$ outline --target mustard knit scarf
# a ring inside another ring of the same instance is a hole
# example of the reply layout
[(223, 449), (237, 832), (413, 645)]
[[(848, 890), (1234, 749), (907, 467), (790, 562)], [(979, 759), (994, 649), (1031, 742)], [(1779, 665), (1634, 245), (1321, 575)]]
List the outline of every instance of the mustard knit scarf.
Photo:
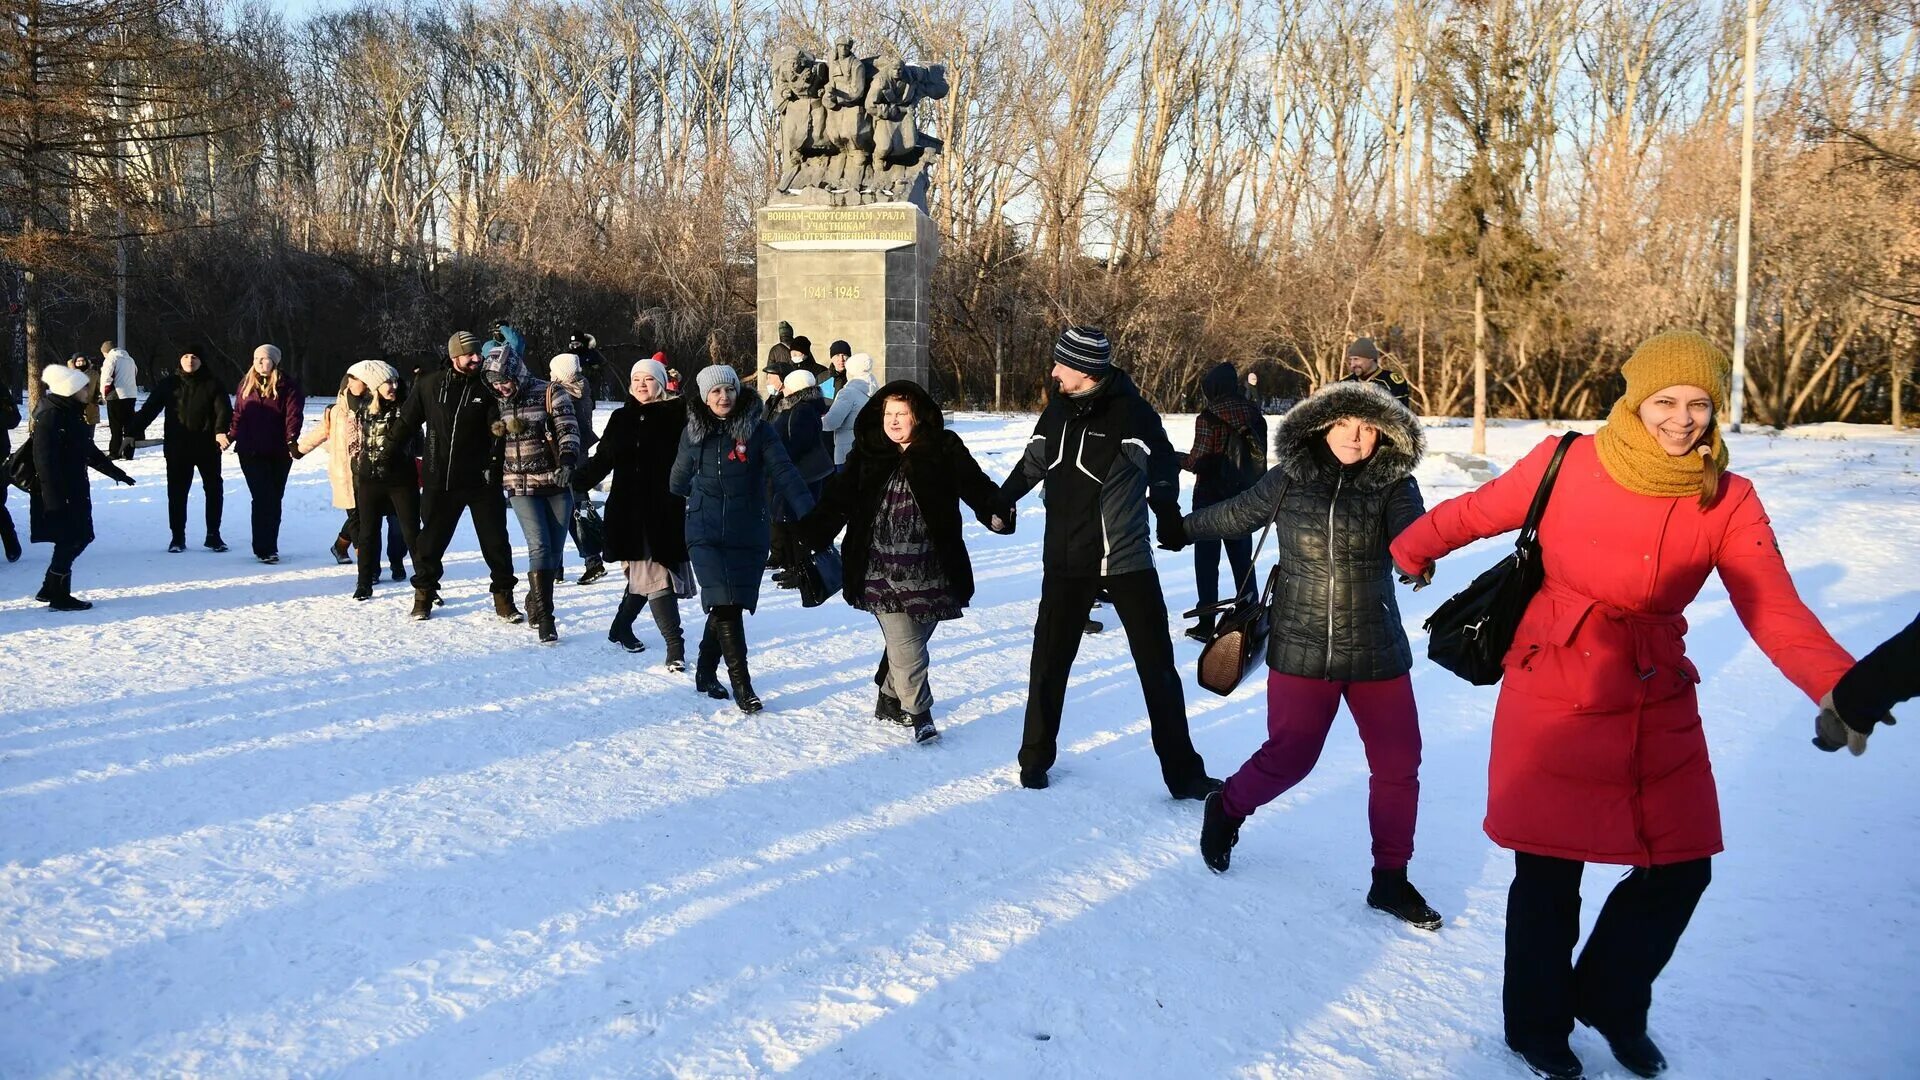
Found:
[(1655, 439), (1625, 397), (1616, 401), (1605, 423), (1596, 434), (1596, 449), (1602, 465), (1614, 481), (1630, 491), (1656, 497), (1702, 496), (1706, 460), (1710, 456), (1722, 473), (1728, 465), (1728, 452), (1715, 417), (1707, 439), (1694, 452), (1678, 456), (1669, 455)]

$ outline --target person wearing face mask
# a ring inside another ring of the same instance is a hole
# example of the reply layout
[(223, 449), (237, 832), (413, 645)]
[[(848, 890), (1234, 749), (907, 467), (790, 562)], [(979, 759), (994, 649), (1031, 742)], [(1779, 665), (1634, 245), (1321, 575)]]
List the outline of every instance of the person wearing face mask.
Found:
[(502, 441), (491, 428), (499, 416), (499, 404), (481, 377), (480, 340), (472, 332), (458, 331), (448, 341), (449, 366), (423, 374), (404, 401), (399, 422), (410, 432), (425, 426), (421, 504), (422, 523), (415, 551), (414, 600), (411, 619), (426, 621), (439, 601), (444, 556), (463, 513), (470, 515), (479, 547), (490, 574), (490, 589), (496, 616), (507, 623), (519, 623), (524, 618), (512, 599), (516, 583), (501, 491)]
[(666, 646), (665, 668), (676, 673), (685, 671), (684, 642), (678, 600), (693, 596), (693, 578), (687, 555), (684, 499), (669, 490), (668, 482), (686, 424), (687, 402), (666, 392), (667, 369), (655, 358), (635, 363), (628, 386), (628, 401), (613, 412), (591, 459), (573, 474), (576, 493), (583, 499), (592, 487), (611, 477), (605, 508), (605, 555), (624, 562), (625, 591), (607, 637), (630, 653), (643, 652), (646, 646), (632, 632), (641, 609), (649, 610)]
[(1418, 800), (1421, 739), (1411, 679), (1412, 655), (1396, 604), (1388, 542), (1424, 512), (1420, 490), (1411, 473), (1424, 454), (1424, 436), (1416, 419), (1391, 396), (1371, 386), (1342, 381), (1327, 385), (1286, 414), (1274, 438), (1275, 465), (1246, 491), (1196, 511), (1183, 521), (1176, 541), (1249, 537), (1272, 522), (1276, 553), (1267, 648), (1267, 740), (1206, 804), (1199, 848), (1209, 868), (1224, 873), (1244, 819), (1306, 778), (1318, 760), (1343, 699), (1366, 750), (1370, 773), (1368, 818), (1372, 835), (1373, 877), (1367, 903), (1422, 929), (1438, 930), (1442, 919), (1408, 881)]
[[(1672, 954), (1711, 876), (1710, 858), (1723, 850), (1717, 794), (1695, 688), (1701, 677), (1685, 651), (1686, 612), (1712, 570), (1718, 572), (1738, 619), (1769, 659), (1810, 701), (1819, 702), (1854, 664), (1797, 594), (1752, 481), (1727, 471), (1728, 451), (1717, 424), (1726, 404), (1729, 361), (1717, 345), (1697, 333), (1674, 330), (1643, 341), (1624, 365), (1625, 389), (1597, 434), (1571, 442), (1538, 528), (1544, 581), (1525, 610), (1508, 653), (1494, 716), (1485, 833), (1516, 855), (1507, 909), (1504, 1002), (1506, 1042), (1540, 1076), (1578, 1077), (1584, 1068), (1567, 1041), (1576, 1021), (1596, 1029), (1629, 1072), (1652, 1077), (1667, 1065), (1647, 1031), (1653, 983)], [(1480, 489), (1442, 503), (1402, 531), (1390, 548), (1396, 566), (1416, 581), (1430, 578), (1435, 560), (1473, 541), (1519, 528), (1560, 440), (1555, 436)], [(1581, 877), (1587, 862), (1631, 867), (1608, 898), (1577, 961)]]
[(564, 388), (530, 376), (521, 357), (511, 345), (499, 345), (483, 363), (484, 380), (497, 399), (499, 417), (491, 429), (503, 442), (503, 483), (528, 544), (527, 618), (542, 644), (557, 644), (553, 590), (572, 513), (571, 471), (581, 457), (581, 440), (573, 406)]
[(74, 562), (94, 538), (88, 471), (90, 467), (126, 485), (135, 482), (93, 443), (91, 426), (84, 422), (83, 409), (91, 387), (84, 372), (55, 364), (41, 372), (45, 391), (36, 408), (30, 440), (36, 483), (30, 506), (30, 541), (54, 545), (42, 587), (34, 598), (58, 612), (86, 611), (92, 604), (74, 597), (71, 591)]
[(1175, 666), (1165, 603), (1152, 552), (1147, 516), (1150, 508), (1163, 532), (1179, 523), (1179, 462), (1156, 411), (1143, 399), (1127, 373), (1113, 365), (1111, 343), (1098, 327), (1072, 326), (1057, 337), (1050, 376), (1054, 391), (1019, 462), (1001, 486), (1009, 505), (1044, 481), (1046, 516), (1039, 609), (1035, 625), (1023, 740), (1018, 759), (1020, 784), (1032, 790), (1049, 786), (1069, 675), (1096, 596), (1106, 594), (1123, 624), (1144, 698), (1164, 782), (1173, 798), (1201, 800), (1221, 782), (1208, 776), (1188, 730), (1182, 680)]
[[(598, 439), (593, 426), (595, 407), (594, 380), (587, 370), (582, 356), (563, 352), (549, 361), (549, 381), (564, 391), (573, 410), (576, 424), (580, 434), (582, 460), (593, 451)], [(589, 585), (603, 578), (606, 574), (602, 552), (589, 550), (583, 539), (579, 519), (569, 516), (568, 530), (585, 564), (576, 584)], [(555, 578), (564, 579), (557, 569)], [(575, 497), (574, 502), (577, 507), (581, 500)]]
[(133, 419), (132, 426), (141, 438), (152, 421), (164, 410), (163, 451), (166, 464), (168, 511), (170, 533), (169, 552), (183, 553), (186, 543), (187, 503), (195, 474), (199, 475), (204, 500), (205, 548), (219, 553), (228, 550), (221, 536), (224, 491), (220, 455), (229, 443), (232, 406), (227, 389), (195, 353), (185, 353), (179, 358), (177, 370), (160, 379)]
[(256, 558), (267, 564), (279, 563), (278, 542), (286, 483), (293, 460), (301, 454), (298, 441), (305, 400), (296, 378), (282, 369), (280, 349), (265, 343), (254, 350), (251, 365), (236, 394), (228, 435), (231, 449), (237, 452), (251, 499), (252, 548)]
[(880, 688), (874, 716), (910, 727), (918, 744), (939, 738), (928, 681), (930, 639), (939, 622), (959, 618), (974, 593), (974, 578), (963, 534), (960, 504), (963, 500), (992, 532), (1012, 533), (1015, 514), (995, 483), (985, 475), (959, 436), (945, 428), (941, 410), (924, 388), (907, 379), (889, 383), (858, 416), (858, 441), (843, 470), (827, 479), (821, 501), (797, 527), (813, 547), (823, 549), (845, 528), (843, 594), (849, 606), (872, 613), (880, 627), (884, 645), (875, 681)]
[(380, 360), (364, 360), (348, 369), (352, 376), (371, 390), (350, 400), (357, 437), (348, 468), (353, 491), (357, 572), (354, 600), (369, 601), (380, 572), (381, 527), (383, 519), (387, 527), (387, 553), (395, 581), (404, 580), (404, 555), (418, 544), (419, 500), (415, 463), (416, 430), (403, 425), (398, 371)]
[(724, 657), (736, 705), (743, 713), (757, 713), (765, 707), (751, 684), (743, 615), (755, 610), (771, 544), (770, 524), (776, 508), (790, 518), (802, 517), (813, 509), (812, 495), (767, 420), (758, 394), (728, 365), (710, 364), (694, 378), (699, 397), (688, 402), (688, 418), (669, 479), (669, 491), (687, 500), (685, 537), (707, 618), (697, 657), (696, 688), (714, 698), (727, 697), (717, 681), (718, 662)]

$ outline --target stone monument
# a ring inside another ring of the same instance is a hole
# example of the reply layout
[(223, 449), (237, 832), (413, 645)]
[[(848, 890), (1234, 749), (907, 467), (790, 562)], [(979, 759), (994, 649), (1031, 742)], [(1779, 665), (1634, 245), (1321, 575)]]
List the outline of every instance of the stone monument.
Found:
[(891, 48), (874, 57), (859, 56), (850, 37), (837, 42), (833, 58), (821, 62), (799, 47), (782, 50), (775, 63), (774, 90), (780, 121), (780, 174), (768, 205), (757, 211), (757, 363), (762, 365), (783, 321), (813, 342), (815, 358), (824, 364), (828, 343), (838, 338), (874, 358), (876, 383), (905, 378), (927, 384), (930, 372), (928, 335), (932, 273), (938, 247), (937, 233), (925, 211), (929, 171), (938, 161), (944, 143), (916, 127), (916, 103), (944, 98), (950, 91), (943, 66), (908, 65)]

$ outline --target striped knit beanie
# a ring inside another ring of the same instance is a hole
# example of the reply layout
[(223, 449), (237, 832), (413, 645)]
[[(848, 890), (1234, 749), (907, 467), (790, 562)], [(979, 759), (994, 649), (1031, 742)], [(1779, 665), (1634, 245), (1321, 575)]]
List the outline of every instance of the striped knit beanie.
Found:
[(1112, 346), (1101, 328), (1090, 326), (1070, 326), (1060, 334), (1054, 347), (1054, 359), (1058, 363), (1080, 372), (1097, 378), (1106, 376), (1111, 372)]

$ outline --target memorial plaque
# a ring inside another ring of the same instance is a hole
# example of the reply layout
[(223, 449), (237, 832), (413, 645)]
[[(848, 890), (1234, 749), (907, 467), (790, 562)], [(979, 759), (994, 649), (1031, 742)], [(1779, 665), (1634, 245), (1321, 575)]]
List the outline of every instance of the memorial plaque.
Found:
[(905, 203), (842, 207), (766, 207), (757, 211), (757, 369), (777, 339), (777, 326), (783, 320), (812, 342), (815, 359), (826, 364), (829, 344), (837, 338), (874, 358), (876, 385), (905, 377), (926, 385), (930, 374), (929, 341), (931, 279), (939, 241), (933, 223), (917, 206)]

